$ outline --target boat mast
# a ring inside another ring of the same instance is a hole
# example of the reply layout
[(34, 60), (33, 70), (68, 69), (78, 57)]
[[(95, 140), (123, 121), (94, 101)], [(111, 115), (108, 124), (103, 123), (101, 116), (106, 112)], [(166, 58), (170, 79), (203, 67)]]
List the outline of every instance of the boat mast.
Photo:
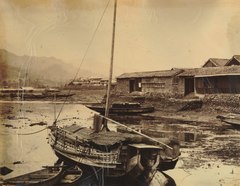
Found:
[[(117, 4), (117, 0), (114, 0), (114, 8), (113, 25), (112, 38), (111, 55), (110, 68), (108, 84), (107, 93), (106, 103), (105, 110), (105, 117), (108, 117), (109, 113), (109, 109), (110, 103), (109, 104), (110, 93), (112, 81), (113, 65), (114, 54), (115, 38), (115, 30), (116, 20)], [(104, 129), (108, 129), (107, 122), (108, 121), (105, 121), (103, 127)]]

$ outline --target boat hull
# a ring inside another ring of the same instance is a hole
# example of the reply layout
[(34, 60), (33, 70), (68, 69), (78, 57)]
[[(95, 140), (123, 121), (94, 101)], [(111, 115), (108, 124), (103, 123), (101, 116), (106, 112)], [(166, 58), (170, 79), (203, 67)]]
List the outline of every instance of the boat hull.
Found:
[(19, 185), (38, 186), (52, 186), (56, 184), (57, 184), (61, 177), (62, 169), (62, 167), (53, 167), (55, 166), (47, 168), (44, 169), (29, 173), (19, 176), (5, 180), (4, 179), (3, 185), (9, 185), (7, 186), (15, 185)]
[[(105, 177), (120, 177), (124, 176), (131, 177), (138, 177), (142, 175), (145, 171), (141, 164), (143, 163), (139, 162), (138, 163), (138, 159), (142, 159), (136, 156), (135, 161), (131, 162), (131, 160), (126, 160), (125, 158), (121, 164), (107, 165), (109, 166), (104, 165), (96, 164), (90, 161), (86, 158), (76, 154), (67, 153), (67, 151), (64, 151), (60, 149), (56, 148), (56, 146), (52, 145), (52, 148), (57, 157), (62, 160), (67, 164), (71, 165), (72, 164), (77, 164), (84, 168), (84, 170), (89, 169), (89, 170), (96, 169), (101, 169), (105, 170), (104, 172)], [(178, 157), (174, 159), (168, 160), (162, 160), (160, 155), (158, 158), (159, 159), (155, 166), (154, 170), (163, 171), (174, 169), (178, 160)], [(127, 168), (130, 167), (132, 168)]]
[[(142, 107), (138, 108), (110, 108), (109, 111), (110, 114), (123, 114), (127, 115), (136, 114), (149, 113), (154, 111), (154, 107)], [(105, 107), (99, 106), (87, 106), (88, 108), (100, 113), (101, 114), (105, 114)]]
[(75, 186), (79, 185), (81, 177), (82, 177), (82, 173), (83, 173), (79, 166), (72, 166), (70, 167), (65, 170), (64, 171), (58, 184), (58, 186)]
[[(68, 125), (70, 126), (60, 127), (53, 126), (49, 135), (49, 143), (57, 156), (64, 161), (70, 164), (78, 164), (82, 166), (89, 167), (89, 169), (100, 169), (104, 170), (104, 177), (119, 177), (128, 175), (133, 178), (143, 175), (151, 175), (151, 173), (158, 170), (162, 171), (172, 169), (174, 168), (180, 154), (178, 141), (171, 140), (169, 142), (170, 146), (168, 145), (162, 146), (146, 139), (130, 133), (125, 133), (109, 131), (94, 132), (94, 130), (76, 125)], [(94, 120), (98, 121), (96, 118)]]
[(221, 121), (231, 125), (235, 127), (240, 127), (240, 116), (239, 114), (235, 114), (231, 113), (225, 116), (222, 116), (220, 115), (216, 117), (221, 120)]
[(163, 161), (159, 164), (158, 169), (160, 171), (165, 171), (169, 170), (174, 169), (178, 161), (178, 158), (175, 159), (174, 159), (167, 161)]
[(228, 124), (232, 124), (231, 125), (236, 127), (240, 127), (240, 119), (223, 119), (222, 121)]
[[(116, 167), (119, 163), (112, 160), (116, 158), (115, 155), (105, 153), (104, 155), (100, 156), (100, 154), (96, 154), (90, 153), (90, 149), (89, 148), (81, 147), (81, 149), (68, 146), (66, 144), (64, 141), (59, 140), (60, 136), (55, 137), (51, 132), (49, 135), (49, 142), (56, 155), (60, 158), (68, 161), (91, 166), (95, 167), (106, 168), (116, 168)], [(71, 141), (75, 144), (76, 142)], [(104, 157), (104, 159), (101, 158)]]

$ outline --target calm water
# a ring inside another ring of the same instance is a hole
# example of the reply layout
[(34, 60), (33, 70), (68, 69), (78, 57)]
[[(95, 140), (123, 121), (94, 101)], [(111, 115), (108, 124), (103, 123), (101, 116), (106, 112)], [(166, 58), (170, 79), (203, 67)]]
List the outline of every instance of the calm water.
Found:
[[(230, 127), (219, 123), (213, 123), (210, 125), (206, 123), (182, 123), (150, 117), (118, 117), (114, 116), (115, 119), (124, 123), (129, 126), (141, 131), (153, 137), (160, 139), (171, 137), (175, 137), (181, 140), (182, 148), (181, 147), (182, 154), (177, 166), (174, 170), (166, 171), (166, 174), (170, 175), (175, 181), (177, 185), (213, 185), (240, 185), (240, 181), (238, 177), (240, 170), (240, 164), (239, 160), (240, 150), (240, 134), (239, 130)], [(47, 142), (48, 129), (39, 133), (28, 135), (22, 135), (25, 134), (34, 133), (46, 127), (37, 125), (29, 126), (35, 123), (43, 122), (51, 125), (56, 114), (57, 117), (60, 110), (63, 104), (53, 104), (49, 102), (26, 102), (22, 103), (10, 102), (1, 102), (0, 105), (0, 134), (0, 165), (12, 168), (13, 172), (1, 178), (6, 178), (18, 175), (39, 169), (45, 165), (52, 165), (57, 159)], [(58, 119), (60, 125), (64, 125), (76, 123), (78, 124), (91, 125), (91, 120), (93, 112), (82, 105), (78, 104), (66, 104), (63, 109)], [(120, 184), (111, 182), (111, 186)], [(152, 185), (157, 185), (153, 181)], [(81, 185), (90, 185), (86, 183)]]

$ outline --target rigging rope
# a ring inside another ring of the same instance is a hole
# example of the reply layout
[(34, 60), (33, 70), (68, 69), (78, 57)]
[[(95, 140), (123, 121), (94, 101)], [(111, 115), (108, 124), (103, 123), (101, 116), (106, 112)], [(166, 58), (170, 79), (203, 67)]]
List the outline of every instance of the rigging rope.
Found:
[[(73, 81), (77, 78), (78, 75), (82, 65), (86, 57), (90, 47), (95, 37), (97, 30), (98, 30), (106, 11), (109, 5), (110, 1), (111, 0), (108, 0), (107, 4), (103, 12), (95, 30), (94, 29), (93, 35), (87, 47), (81, 62), (75, 75)], [(39, 133), (49, 128), (47, 127), (46, 127), (42, 129), (34, 132), (26, 133), (13, 133), (9, 132), (5, 133), (0, 133), (0, 135), (22, 135), (30, 135)], [(66, 97), (62, 106), (57, 116), (55, 121), (56, 123), (58, 119), (63, 109), (63, 108), (67, 101), (68, 97)], [(27, 72), (29, 68), (29, 63), (31, 62), (29, 59), (27, 66), (26, 72), (24, 78), (24, 83), (25, 85), (26, 75), (27, 77)], [(20, 80), (22, 70), (20, 70), (19, 75), (18, 74)], [(68, 92), (68, 95), (70, 95), (72, 88), (70, 88)], [(18, 81), (18, 85), (20, 89), (20, 84)], [(24, 94), (23, 92), (22, 94)], [(23, 68), (23, 65), (22, 66)], [(19, 96), (19, 93), (18, 94)]]
[[(96, 28), (93, 33), (93, 35), (87, 47), (83, 57), (79, 66), (73, 80), (71, 81), (75, 81), (78, 75), (82, 65), (86, 57), (90, 47), (95, 37), (97, 31), (101, 23), (107, 9), (109, 5), (110, 1), (111, 0), (108, 0), (108, 3), (107, 3), (105, 8), (98, 23)], [(56, 123), (63, 109), (63, 108), (67, 101), (68, 97), (68, 96), (67, 96), (64, 101), (64, 103), (63, 103), (61, 108), (57, 116), (55, 121), (53, 122)], [(68, 95), (70, 95), (70, 94), (72, 90), (71, 86), (68, 92)]]
[(155, 142), (157, 142), (157, 143), (162, 145), (172, 150), (173, 150), (173, 148), (165, 143), (162, 142), (157, 140), (156, 139), (142, 133), (137, 131), (136, 130), (129, 127), (125, 125), (111, 119), (107, 117), (100, 115), (100, 117), (105, 118), (105, 119), (110, 121), (118, 125), (128, 129), (129, 130), (142, 136)]

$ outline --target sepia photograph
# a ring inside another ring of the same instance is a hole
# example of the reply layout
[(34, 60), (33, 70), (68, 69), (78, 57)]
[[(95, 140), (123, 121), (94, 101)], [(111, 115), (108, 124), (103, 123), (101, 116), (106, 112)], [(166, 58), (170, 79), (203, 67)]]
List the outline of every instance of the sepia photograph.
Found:
[(0, 0), (0, 185), (7, 186), (136, 186), (240, 186), (240, 88), (240, 1), (232, 0), (53, 0)]

